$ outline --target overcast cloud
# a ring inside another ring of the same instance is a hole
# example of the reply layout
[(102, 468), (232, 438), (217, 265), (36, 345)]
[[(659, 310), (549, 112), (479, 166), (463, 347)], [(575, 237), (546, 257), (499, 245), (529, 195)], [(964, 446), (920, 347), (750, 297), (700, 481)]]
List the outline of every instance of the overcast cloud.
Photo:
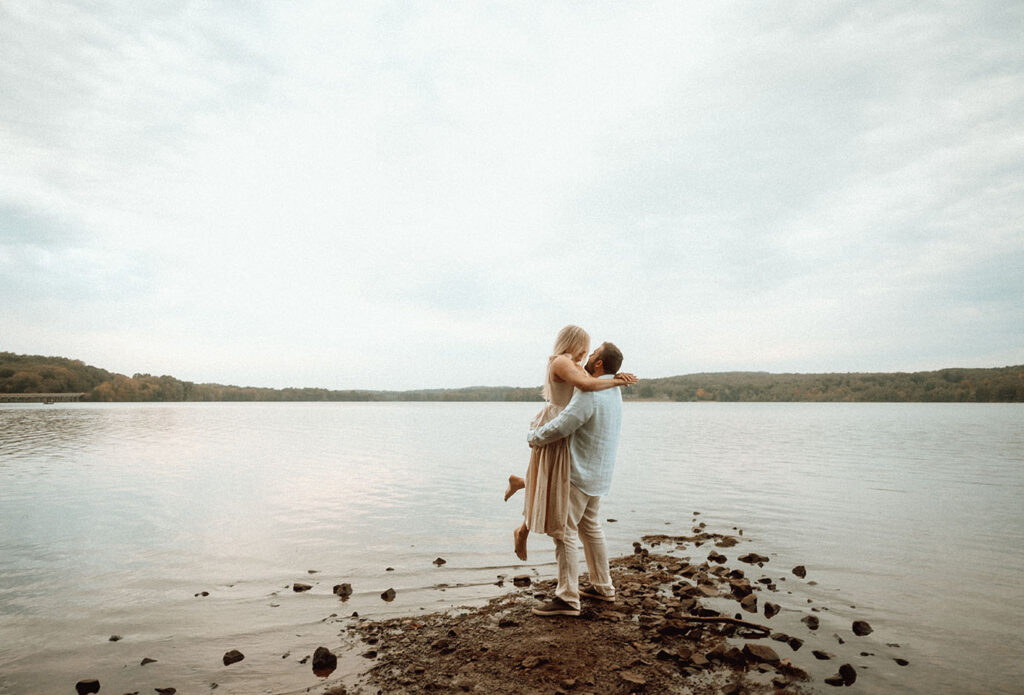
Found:
[(144, 372), (241, 385), (403, 388), (539, 384), (556, 331), (573, 322), (624, 349), (627, 370), (651, 377), (706, 371), (885, 371), (1024, 364), (1024, 7), (1020, 2), (482, 3), (73, 2), (0, 0), (0, 350), (69, 356), (122, 373)]

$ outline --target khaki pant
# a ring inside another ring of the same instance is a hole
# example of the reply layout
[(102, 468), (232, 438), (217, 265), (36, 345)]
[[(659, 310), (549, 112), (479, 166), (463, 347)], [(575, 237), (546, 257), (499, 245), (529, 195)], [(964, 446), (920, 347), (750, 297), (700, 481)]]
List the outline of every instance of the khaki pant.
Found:
[(605, 539), (598, 517), (600, 497), (587, 495), (574, 486), (570, 486), (568, 515), (564, 529), (548, 534), (553, 538), (558, 569), (558, 580), (556, 596), (575, 608), (580, 609), (578, 544), (582, 541), (591, 584), (598, 593), (613, 597), (615, 593), (610, 574)]

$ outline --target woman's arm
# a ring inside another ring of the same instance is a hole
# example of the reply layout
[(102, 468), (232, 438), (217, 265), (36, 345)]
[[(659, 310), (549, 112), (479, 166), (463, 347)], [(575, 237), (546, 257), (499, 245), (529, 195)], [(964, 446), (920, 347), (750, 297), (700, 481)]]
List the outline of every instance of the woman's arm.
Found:
[(583, 391), (598, 391), (620, 386), (636, 383), (637, 379), (634, 375), (627, 373), (619, 373), (612, 379), (601, 379), (590, 375), (578, 364), (574, 362), (566, 355), (559, 355), (553, 360), (551, 368), (555, 376), (561, 380), (570, 384)]

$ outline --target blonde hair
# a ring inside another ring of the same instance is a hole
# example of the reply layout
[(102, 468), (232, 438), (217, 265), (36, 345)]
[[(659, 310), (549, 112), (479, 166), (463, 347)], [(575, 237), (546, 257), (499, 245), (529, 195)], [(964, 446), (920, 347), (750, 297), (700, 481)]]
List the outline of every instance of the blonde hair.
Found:
[[(559, 331), (549, 361), (560, 355), (568, 353), (574, 360), (578, 353), (586, 353), (589, 348), (590, 336), (584, 329), (575, 325), (567, 325)], [(549, 385), (549, 377), (546, 373), (544, 384), (543, 396), (546, 401), (551, 401), (551, 396)]]

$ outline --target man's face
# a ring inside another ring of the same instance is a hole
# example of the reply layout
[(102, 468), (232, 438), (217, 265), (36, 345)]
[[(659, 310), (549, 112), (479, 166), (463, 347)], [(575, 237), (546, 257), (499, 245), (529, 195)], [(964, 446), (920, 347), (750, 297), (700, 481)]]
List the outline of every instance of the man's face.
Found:
[(590, 355), (584, 369), (590, 374), (594, 376), (595, 367), (595, 363), (601, 361), (601, 346), (598, 346)]

